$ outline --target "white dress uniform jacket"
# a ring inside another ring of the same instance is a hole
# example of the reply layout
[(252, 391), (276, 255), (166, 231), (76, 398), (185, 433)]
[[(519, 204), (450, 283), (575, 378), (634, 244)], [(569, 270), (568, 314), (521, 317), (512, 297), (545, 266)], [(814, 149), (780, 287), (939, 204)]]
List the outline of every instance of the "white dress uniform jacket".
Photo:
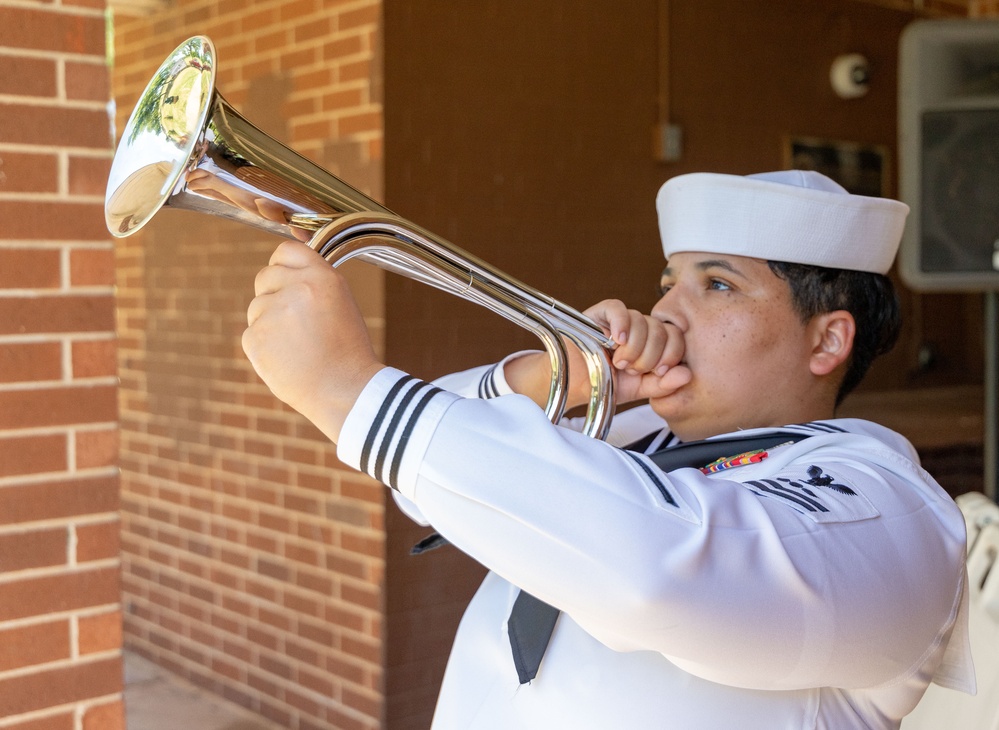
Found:
[[(470, 604), (457, 633), (435, 714), (434, 730), (537, 730), (601, 728), (706, 730), (895, 728), (932, 681), (968, 692), (975, 688), (966, 625), (964, 521), (954, 503), (920, 466), (912, 445), (895, 433), (866, 421), (839, 419), (777, 429), (814, 436), (773, 450), (763, 461), (710, 474), (689, 467), (664, 474), (644, 456), (619, 448), (654, 431), (662, 432), (649, 451), (671, 438), (663, 421), (646, 406), (619, 414), (607, 443), (551, 423), (529, 399), (509, 393), (499, 366), (447, 377), (434, 386), (387, 367), (370, 382), (344, 423), (338, 457), (399, 491), (398, 502), (409, 515), (436, 530), (491, 571)], [(530, 684), (519, 685), (505, 625), (519, 587), (562, 611), (538, 675)]]

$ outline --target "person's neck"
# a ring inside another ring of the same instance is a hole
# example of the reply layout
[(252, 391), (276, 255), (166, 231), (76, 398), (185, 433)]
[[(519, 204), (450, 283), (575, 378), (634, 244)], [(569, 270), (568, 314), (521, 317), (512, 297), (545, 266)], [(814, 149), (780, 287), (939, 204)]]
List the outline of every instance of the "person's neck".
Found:
[(752, 422), (720, 424), (712, 428), (697, 428), (692, 426), (685, 429), (682, 425), (669, 424), (674, 435), (683, 442), (695, 441), (757, 429), (778, 429), (790, 425), (831, 419), (835, 417), (834, 408), (822, 408), (798, 409), (784, 413), (785, 417)]

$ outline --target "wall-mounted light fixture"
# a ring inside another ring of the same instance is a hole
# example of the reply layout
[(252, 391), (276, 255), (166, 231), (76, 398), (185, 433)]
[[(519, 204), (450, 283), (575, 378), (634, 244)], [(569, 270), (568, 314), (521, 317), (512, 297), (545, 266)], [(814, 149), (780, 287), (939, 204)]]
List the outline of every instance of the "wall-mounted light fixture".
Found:
[(866, 94), (868, 90), (870, 77), (868, 60), (861, 54), (855, 53), (841, 55), (835, 58), (830, 69), (830, 82), (835, 93), (841, 98), (845, 99), (858, 98)]

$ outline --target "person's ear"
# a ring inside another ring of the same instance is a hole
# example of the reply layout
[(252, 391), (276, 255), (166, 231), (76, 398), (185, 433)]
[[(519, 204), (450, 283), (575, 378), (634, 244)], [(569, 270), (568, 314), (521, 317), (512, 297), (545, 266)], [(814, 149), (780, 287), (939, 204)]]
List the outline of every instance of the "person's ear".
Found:
[(856, 328), (854, 317), (847, 310), (838, 310), (817, 315), (811, 323), (814, 335), (813, 342), (814, 344), (810, 360), (810, 369), (813, 375), (820, 376), (828, 375), (849, 359), (852, 352)]

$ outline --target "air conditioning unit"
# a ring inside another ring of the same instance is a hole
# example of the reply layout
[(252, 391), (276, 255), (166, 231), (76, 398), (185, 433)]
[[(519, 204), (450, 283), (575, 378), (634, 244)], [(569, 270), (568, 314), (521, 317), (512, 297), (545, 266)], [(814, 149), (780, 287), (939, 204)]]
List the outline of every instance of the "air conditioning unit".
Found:
[(900, 199), (911, 207), (899, 256), (899, 270), (906, 283), (915, 290), (986, 291), (999, 290), (999, 20), (952, 19), (916, 21), (906, 28), (901, 37), (899, 63), (899, 157)]

